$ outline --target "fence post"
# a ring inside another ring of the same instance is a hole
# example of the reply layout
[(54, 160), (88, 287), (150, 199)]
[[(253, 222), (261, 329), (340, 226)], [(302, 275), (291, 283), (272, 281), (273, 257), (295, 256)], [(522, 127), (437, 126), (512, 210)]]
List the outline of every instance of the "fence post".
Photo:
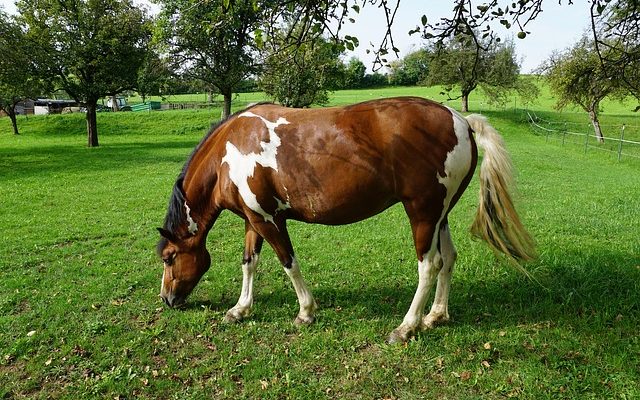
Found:
[(565, 121), (564, 126), (562, 141), (562, 145), (564, 146), (565, 144), (565, 140), (567, 132), (567, 124)]
[(623, 142), (624, 140), (625, 125), (623, 122), (621, 129), (621, 134), (618, 149), (618, 161), (621, 161), (622, 149)]

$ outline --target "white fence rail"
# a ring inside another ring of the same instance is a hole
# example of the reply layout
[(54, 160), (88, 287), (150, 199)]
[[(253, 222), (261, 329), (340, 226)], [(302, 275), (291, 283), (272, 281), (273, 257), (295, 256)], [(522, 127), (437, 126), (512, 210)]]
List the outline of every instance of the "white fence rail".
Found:
[[(579, 144), (581, 140), (584, 147), (585, 154), (589, 149), (595, 149), (616, 154), (619, 162), (623, 157), (630, 157), (640, 159), (640, 142), (632, 140), (625, 139), (625, 131), (628, 129), (640, 129), (640, 126), (621, 124), (617, 125), (611, 124), (601, 124), (601, 128), (608, 128), (608, 131), (619, 130), (620, 137), (603, 136), (604, 141), (607, 145), (599, 142), (594, 132), (591, 123), (586, 125), (582, 123), (549, 121), (538, 117), (534, 112), (526, 111), (531, 126), (536, 130), (543, 132), (547, 141), (552, 140), (560, 140), (564, 146), (568, 142)], [(582, 128), (586, 130), (582, 132), (576, 132)]]

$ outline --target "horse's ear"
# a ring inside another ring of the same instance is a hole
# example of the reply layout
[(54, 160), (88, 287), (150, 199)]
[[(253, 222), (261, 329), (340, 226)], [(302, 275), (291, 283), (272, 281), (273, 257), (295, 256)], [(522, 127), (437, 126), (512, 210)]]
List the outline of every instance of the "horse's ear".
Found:
[(171, 232), (163, 228), (157, 228), (157, 229), (161, 236), (170, 241), (171, 242), (175, 243), (178, 241), (175, 235)]

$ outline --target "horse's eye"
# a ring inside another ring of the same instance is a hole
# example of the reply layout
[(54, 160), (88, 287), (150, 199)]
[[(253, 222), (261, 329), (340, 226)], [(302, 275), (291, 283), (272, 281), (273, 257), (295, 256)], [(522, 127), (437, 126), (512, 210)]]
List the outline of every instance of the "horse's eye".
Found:
[(162, 262), (163, 261), (165, 265), (170, 266), (172, 265), (176, 257), (176, 255), (177, 254), (173, 253), (168, 257), (162, 258)]

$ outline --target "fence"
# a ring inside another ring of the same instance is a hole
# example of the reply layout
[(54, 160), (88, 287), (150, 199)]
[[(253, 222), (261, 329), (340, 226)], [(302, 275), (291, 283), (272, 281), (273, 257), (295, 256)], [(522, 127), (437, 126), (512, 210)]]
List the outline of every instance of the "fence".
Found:
[(600, 142), (594, 133), (592, 125), (588, 124), (564, 121), (551, 121), (540, 118), (533, 111), (526, 111), (531, 127), (540, 132), (545, 136), (547, 141), (552, 140), (556, 140), (561, 141), (563, 146), (566, 144), (575, 144), (583, 146), (585, 154), (590, 149), (594, 149), (611, 153), (616, 154), (618, 161), (621, 161), (623, 157), (630, 157), (640, 159), (640, 141), (626, 139), (625, 136), (631, 129), (635, 134), (634, 136), (640, 137), (640, 126), (624, 124), (601, 124), (601, 128), (605, 129), (610, 132), (615, 131), (621, 132), (619, 137), (604, 136)]

